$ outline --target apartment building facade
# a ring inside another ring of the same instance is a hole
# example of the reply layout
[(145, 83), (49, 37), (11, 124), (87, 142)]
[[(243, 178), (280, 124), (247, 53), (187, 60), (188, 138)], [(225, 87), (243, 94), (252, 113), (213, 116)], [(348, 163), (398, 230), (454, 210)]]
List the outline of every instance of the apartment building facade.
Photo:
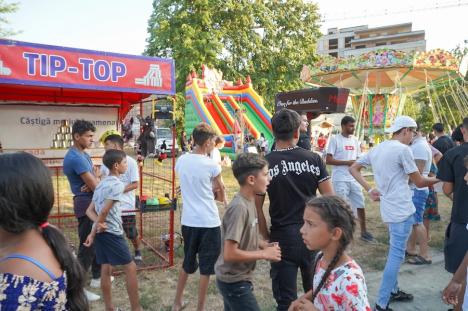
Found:
[(330, 28), (324, 36), (318, 40), (317, 51), (318, 55), (328, 55), (336, 57), (342, 57), (355, 56), (383, 48), (388, 48), (407, 52), (414, 51), (426, 51), (425, 30), (412, 31), (412, 23), (399, 24), (370, 28), (366, 25), (357, 26), (345, 28)]

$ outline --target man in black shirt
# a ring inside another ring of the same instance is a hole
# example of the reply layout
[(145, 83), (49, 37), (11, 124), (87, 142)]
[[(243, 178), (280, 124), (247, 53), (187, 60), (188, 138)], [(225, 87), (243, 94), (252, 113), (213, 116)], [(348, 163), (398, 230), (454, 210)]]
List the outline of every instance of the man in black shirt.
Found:
[(297, 146), (310, 151), (311, 149), (310, 137), (308, 131), (309, 122), (305, 113), (300, 114), (301, 121), (300, 126), (300, 134), (299, 139), (297, 143)]
[(452, 148), (456, 146), (450, 137), (444, 133), (444, 125), (441, 123), (435, 123), (432, 128), (436, 137), (437, 137), (436, 141), (433, 143), (433, 147), (437, 149), (443, 154)]
[(282, 252), (282, 261), (275, 263), (271, 263), (271, 272), (273, 295), (278, 305), (277, 310), (287, 310), (292, 301), (297, 300), (297, 274), (298, 267), (301, 271), (304, 293), (311, 289), (311, 274), (314, 257), (314, 252), (309, 251), (306, 247), (299, 231), (303, 223), (303, 215), (306, 201), (316, 195), (317, 188), (323, 194), (333, 194), (332, 184), (321, 157), (317, 154), (296, 146), (299, 136), (301, 119), (297, 112), (287, 109), (281, 109), (272, 118), (272, 127), (276, 142), (276, 149), (266, 156), (269, 166), (271, 181), (267, 191), (270, 201), (269, 212), (271, 220), (270, 234), (268, 231), (263, 210), (264, 195), (257, 195), (256, 204), (260, 231), (264, 238), (272, 242), (278, 242)]
[[(463, 121), (463, 125), (461, 129), (463, 134), (464, 143), (447, 151), (444, 155), (439, 163), (439, 169), (437, 178), (443, 181), (443, 190), (446, 195), (452, 198), (453, 201), (451, 215), (451, 219), (446, 231), (444, 250), (445, 258), (445, 267), (448, 272), (455, 273), (468, 250), (468, 232), (467, 228), (468, 220), (468, 186), (466, 181), (464, 180), (467, 170), (464, 163), (464, 159), (468, 156), (468, 116)], [(459, 303), (454, 310), (460, 310), (463, 303), (463, 290), (458, 299)]]

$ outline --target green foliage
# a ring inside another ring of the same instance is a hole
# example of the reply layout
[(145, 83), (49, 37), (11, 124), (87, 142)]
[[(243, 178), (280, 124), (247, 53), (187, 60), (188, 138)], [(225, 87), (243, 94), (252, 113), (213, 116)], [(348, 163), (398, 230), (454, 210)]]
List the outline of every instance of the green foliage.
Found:
[(7, 3), (3, 0), (0, 0), (0, 38), (3, 37), (7, 37), (13, 35), (17, 33), (7, 28), (4, 26), (10, 24), (5, 16), (12, 13), (16, 12), (18, 9), (18, 3)]
[(145, 55), (174, 58), (176, 65), (177, 114), (178, 128), (182, 127), (186, 77), (192, 71), (200, 71), (202, 63), (219, 69), (224, 73), (225, 80), (236, 80), (250, 75), (255, 89), (265, 98), (267, 107), (272, 109), (275, 95), (279, 92), (301, 88), (302, 84), (298, 76), (304, 64), (313, 63), (316, 40), (320, 36), (318, 23), (319, 18), (317, 5), (299, 0), (195, 0), (191, 1), (177, 0), (153, 0), (153, 12), (148, 23), (148, 43)]

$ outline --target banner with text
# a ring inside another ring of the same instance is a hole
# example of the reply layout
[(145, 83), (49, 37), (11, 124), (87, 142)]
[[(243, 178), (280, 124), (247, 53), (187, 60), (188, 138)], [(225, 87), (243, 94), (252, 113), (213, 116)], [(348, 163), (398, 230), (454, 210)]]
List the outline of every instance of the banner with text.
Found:
[(47, 45), (0, 39), (0, 83), (46, 86), (80, 89), (91, 89), (109, 91), (173, 95), (175, 91), (174, 61), (170, 59), (112, 53)]
[[(96, 132), (94, 136), (94, 143), (93, 148), (100, 148), (99, 137), (107, 130), (117, 129), (118, 125), (117, 116), (117, 108), (99, 107), (93, 107), (93, 109), (86, 107), (56, 106), (22, 105), (0, 105), (0, 141), (4, 150), (7, 152), (10, 150), (24, 150), (42, 158), (55, 157), (63, 157), (67, 149), (71, 144), (71, 128), (75, 120), (82, 119), (89, 121), (96, 127)], [(97, 153), (102, 154), (102, 149)]]
[(321, 87), (319, 88), (315, 88), (305, 89), (288, 92), (278, 93), (275, 98), (275, 110), (277, 111), (283, 108), (291, 109), (300, 112), (334, 113), (344, 113), (349, 93), (349, 89), (332, 87)]

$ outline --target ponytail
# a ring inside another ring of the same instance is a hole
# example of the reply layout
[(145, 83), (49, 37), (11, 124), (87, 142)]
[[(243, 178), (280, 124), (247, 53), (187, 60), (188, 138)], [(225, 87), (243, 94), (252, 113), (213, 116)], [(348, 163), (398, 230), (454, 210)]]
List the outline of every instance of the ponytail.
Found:
[[(338, 248), (336, 253), (332, 260), (329, 264), (327, 268), (327, 269), (322, 277), (320, 282), (318, 286), (314, 289), (313, 294), (311, 298), (312, 303), (313, 302), (330, 275), (332, 270), (335, 268), (339, 260), (343, 254), (346, 247), (347, 246), (340, 245), (340, 247)], [(323, 257), (323, 253), (322, 253), (317, 256), (317, 257), (315, 265), (317, 265), (322, 257)], [(314, 269), (313, 274), (314, 277), (315, 274), (315, 270), (317, 269)], [(313, 281), (313, 277), (312, 278), (312, 283)]]
[(85, 281), (84, 276), (85, 274), (81, 266), (73, 254), (63, 234), (55, 227), (48, 225), (41, 228), (42, 235), (46, 242), (52, 250), (62, 269), (66, 275), (67, 283), (67, 289), (66, 293), (67, 299), (67, 310), (74, 311), (89, 311), (89, 306), (84, 291)]

